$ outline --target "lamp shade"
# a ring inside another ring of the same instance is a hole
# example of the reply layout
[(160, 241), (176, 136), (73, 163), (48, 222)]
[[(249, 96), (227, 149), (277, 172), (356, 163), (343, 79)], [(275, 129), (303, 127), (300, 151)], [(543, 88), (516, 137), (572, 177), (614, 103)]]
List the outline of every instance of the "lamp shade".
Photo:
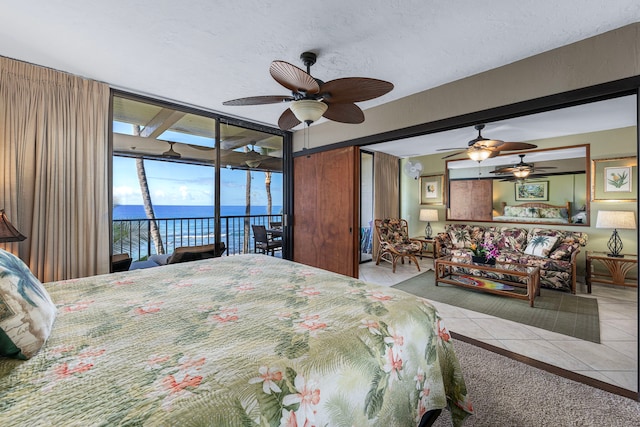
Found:
[(293, 101), (290, 108), (299, 121), (309, 124), (316, 121), (321, 118), (328, 108), (328, 105), (320, 101), (314, 100), (303, 100)]
[(438, 221), (438, 210), (434, 209), (422, 209), (420, 210), (419, 219), (421, 221), (428, 221), (426, 222), (434, 221)]
[(11, 224), (6, 215), (4, 209), (0, 209), (0, 243), (22, 241), (27, 238), (23, 235)]
[(636, 229), (635, 213), (632, 211), (601, 211), (598, 211), (596, 224), (596, 228), (629, 229)]

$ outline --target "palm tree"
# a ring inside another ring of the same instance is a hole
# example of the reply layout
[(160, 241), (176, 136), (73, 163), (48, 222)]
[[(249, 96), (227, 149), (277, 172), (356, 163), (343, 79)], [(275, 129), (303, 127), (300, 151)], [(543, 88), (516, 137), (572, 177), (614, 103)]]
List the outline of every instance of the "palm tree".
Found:
[(270, 218), (272, 211), (272, 207), (271, 184), (271, 176), (272, 172), (270, 171), (265, 171), (265, 186), (267, 197), (267, 214)]
[[(245, 207), (244, 230), (244, 253), (249, 253), (250, 225), (250, 219), (249, 217), (251, 209), (250, 210), (251, 200), (251, 172), (248, 168), (246, 171), (246, 180)], [(246, 148), (245, 146), (245, 151), (247, 151)]]
[[(144, 163), (144, 159), (140, 157), (136, 157), (136, 168), (143, 201), (146, 216), (149, 220), (150, 229), (149, 227), (150, 234), (156, 250), (156, 254), (164, 254), (165, 252), (161, 236), (156, 221), (148, 185)], [(140, 125), (134, 125), (134, 134), (138, 136), (140, 135)]]

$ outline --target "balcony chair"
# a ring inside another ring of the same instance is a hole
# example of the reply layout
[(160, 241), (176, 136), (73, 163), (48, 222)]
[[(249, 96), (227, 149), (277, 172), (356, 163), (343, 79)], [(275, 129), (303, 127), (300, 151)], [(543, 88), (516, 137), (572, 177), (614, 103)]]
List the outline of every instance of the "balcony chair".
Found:
[(205, 259), (222, 256), (226, 249), (226, 246), (224, 242), (220, 242), (217, 246), (213, 244), (197, 246), (185, 246), (176, 248), (171, 256), (167, 260), (167, 264), (172, 264)]
[(421, 251), (421, 243), (413, 240), (408, 237), (408, 225), (405, 219), (388, 218), (386, 219), (375, 219), (374, 226), (375, 233), (379, 242), (379, 247), (376, 261), (376, 265), (379, 265), (381, 259), (392, 263), (393, 272), (395, 272), (398, 259), (404, 264), (404, 257), (408, 258), (409, 262), (413, 261), (420, 272), (420, 267), (415, 255)]
[(253, 232), (254, 236), (254, 252), (258, 253), (258, 250), (265, 254), (270, 252), (272, 256), (275, 256), (275, 249), (282, 249), (282, 239), (277, 239), (275, 240), (268, 235), (267, 231), (265, 226), (261, 225), (252, 225)]
[(121, 253), (119, 254), (115, 254), (111, 256), (111, 272), (117, 272), (128, 271), (132, 263), (132, 259), (128, 253)]

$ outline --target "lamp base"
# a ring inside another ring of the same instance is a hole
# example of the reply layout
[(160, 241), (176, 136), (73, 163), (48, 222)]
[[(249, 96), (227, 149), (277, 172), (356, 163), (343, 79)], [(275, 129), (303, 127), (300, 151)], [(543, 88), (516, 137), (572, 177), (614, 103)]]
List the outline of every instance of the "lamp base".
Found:
[(610, 252), (608, 255), (610, 257), (624, 257), (621, 253), (623, 246), (622, 242), (620, 238), (616, 229), (615, 228), (609, 241), (607, 245)]
[(432, 236), (432, 229), (429, 222), (428, 222), (426, 227), (425, 228), (425, 238), (430, 239)]

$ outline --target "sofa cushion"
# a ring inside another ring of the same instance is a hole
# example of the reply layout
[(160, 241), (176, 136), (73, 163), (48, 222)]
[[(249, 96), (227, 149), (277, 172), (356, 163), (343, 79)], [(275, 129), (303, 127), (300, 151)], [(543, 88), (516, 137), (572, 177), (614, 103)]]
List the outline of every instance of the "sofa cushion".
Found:
[(585, 246), (588, 240), (588, 233), (567, 231), (550, 254), (549, 257), (553, 259), (569, 261), (573, 253), (578, 251), (580, 246)]
[(500, 251), (507, 249), (523, 252), (527, 241), (527, 229), (504, 227), (491, 227), (485, 234), (484, 244), (493, 244)]
[(503, 250), (497, 258), (497, 262), (507, 262), (520, 264), (524, 264), (530, 266), (538, 266), (541, 270), (562, 271), (567, 271), (571, 272), (572, 267), (570, 261), (557, 260), (549, 258), (526, 254), (517, 251), (509, 250)]
[(483, 241), (485, 231), (484, 227), (458, 224), (450, 224), (445, 227), (445, 230), (449, 236), (452, 243), (455, 248), (469, 248), (472, 243)]

